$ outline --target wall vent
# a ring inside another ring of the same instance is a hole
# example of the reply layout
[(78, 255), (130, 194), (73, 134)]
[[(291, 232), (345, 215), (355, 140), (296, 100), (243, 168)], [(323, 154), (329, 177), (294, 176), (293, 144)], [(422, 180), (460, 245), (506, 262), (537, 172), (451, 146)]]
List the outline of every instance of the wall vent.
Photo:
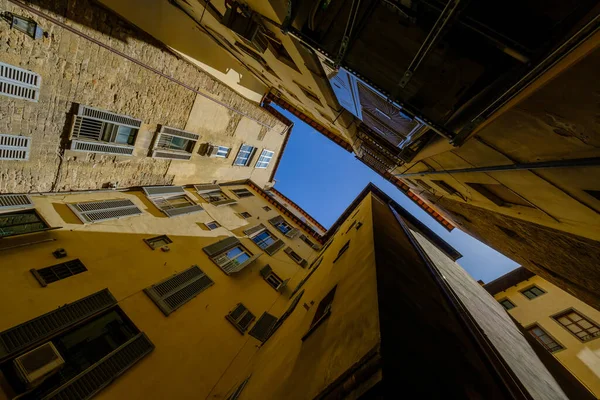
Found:
[(0, 160), (29, 160), (31, 142), (31, 138), (23, 136), (0, 134)]
[(10, 97), (27, 100), (34, 102), (38, 102), (40, 93), (41, 79), (39, 74), (24, 69), (0, 62), (0, 94)]

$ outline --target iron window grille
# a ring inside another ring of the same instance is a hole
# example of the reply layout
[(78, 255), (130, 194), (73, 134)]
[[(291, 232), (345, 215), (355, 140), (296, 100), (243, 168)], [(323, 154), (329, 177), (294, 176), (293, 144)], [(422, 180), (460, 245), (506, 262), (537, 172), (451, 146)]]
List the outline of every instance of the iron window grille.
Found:
[(268, 206), (264, 206), (262, 207), (264, 211), (268, 211), (266, 212), (273, 210)]
[(247, 219), (251, 217), (251, 214), (247, 212), (241, 212), (240, 215), (242, 218)]
[(213, 230), (219, 228), (221, 226), (218, 222), (214, 221), (210, 221), (212, 222), (205, 223), (205, 225), (209, 230)]

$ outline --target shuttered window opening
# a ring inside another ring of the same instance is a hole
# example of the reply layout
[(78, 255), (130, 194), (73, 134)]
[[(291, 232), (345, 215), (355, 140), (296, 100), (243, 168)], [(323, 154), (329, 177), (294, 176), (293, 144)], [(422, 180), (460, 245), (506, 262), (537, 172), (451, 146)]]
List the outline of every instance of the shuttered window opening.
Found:
[(280, 292), (287, 286), (289, 279), (284, 280), (272, 271), (271, 265), (267, 265), (261, 269), (260, 274), (268, 284), (276, 290)]
[(213, 282), (196, 264), (188, 269), (149, 287), (143, 290), (146, 294), (159, 308), (165, 316), (167, 316), (191, 300), (203, 291), (213, 285)]
[(168, 216), (171, 217), (189, 214), (205, 210), (188, 197), (184, 188), (180, 186), (155, 186), (153, 187), (143, 187), (144, 192), (152, 203), (164, 213)]
[(40, 75), (34, 72), (30, 71), (1, 62), (0, 63), (0, 94), (6, 96), (30, 101), (34, 102), (38, 102), (40, 93), (41, 79)]
[(23, 194), (7, 194), (5, 195), (0, 195), (0, 211), (8, 210), (13, 209), (34, 208), (34, 205), (29, 195)]
[(266, 312), (257, 320), (257, 321), (249, 332), (249, 335), (254, 337), (260, 341), (265, 342), (268, 338), (272, 329), (277, 322), (278, 318)]
[(305, 260), (296, 253), (294, 252), (292, 248), (288, 247), (285, 249), (285, 253), (293, 260), (304, 268), (308, 265), (307, 261)]
[(247, 189), (233, 189), (230, 191), (239, 198), (250, 197), (255, 195), (250, 191)]
[(226, 319), (232, 323), (240, 332), (240, 333), (244, 334), (248, 328), (255, 318), (254, 314), (251, 313), (242, 303), (238, 303), (234, 309), (226, 316)]
[(211, 204), (215, 206), (221, 206), (232, 205), (237, 204), (237, 201), (228, 197), (221, 189), (219, 185), (213, 184), (206, 184), (202, 185), (193, 185), (199, 195), (206, 201)]
[(131, 117), (117, 114), (102, 110), (96, 109), (83, 105), (79, 105), (77, 114), (75, 116), (71, 132), (71, 137), (72, 141), (71, 148), (72, 150), (104, 153), (108, 154), (129, 155), (133, 155), (133, 147), (142, 121)]
[(69, 399), (86, 400), (91, 398), (96, 394), (109, 385), (117, 378), (147, 355), (154, 350), (154, 345), (144, 333), (140, 333), (131, 339), (88, 368), (83, 372), (43, 398), (43, 400), (64, 400)]
[(292, 238), (296, 238), (300, 233), (299, 229), (294, 228), (288, 223), (284, 219), (282, 216), (277, 216), (277, 217), (270, 219), (269, 222), (287, 237)]
[(43, 231), (51, 229), (41, 217), (35, 211), (30, 209), (31, 210), (15, 211), (0, 214), (0, 238), (25, 234)]
[(238, 272), (245, 268), (254, 262), (263, 253), (254, 254), (254, 255), (243, 246), (237, 238), (233, 237), (229, 237), (211, 245), (203, 248), (203, 250), (211, 259), (219, 267), (228, 275)]
[(130, 199), (116, 199), (112, 200), (107, 200), (78, 203), (66, 204), (84, 224), (116, 219), (143, 214), (142, 212)]
[(45, 340), (54, 334), (70, 327), (82, 321), (115, 305), (117, 302), (108, 289), (104, 289), (91, 295), (61, 307), (48, 313), (2, 332), (0, 332), (0, 359), (13, 355), (28, 347)]
[(163, 235), (143, 240), (152, 250), (166, 246), (172, 243), (172, 241), (169, 237), (165, 235)]
[(30, 137), (21, 136), (4, 134), (0, 134), (0, 160), (14, 160), (25, 161), (29, 160), (31, 141)]
[(162, 158), (190, 160), (195, 146), (201, 135), (165, 126), (161, 126), (160, 130), (156, 136), (153, 149), (153, 158)]
[(40, 269), (31, 269), (32, 275), (37, 279), (41, 286), (45, 287), (49, 284), (87, 271), (87, 269), (83, 263), (79, 259), (75, 259), (52, 266)]
[(262, 229), (255, 232), (251, 235), (251, 239), (256, 245), (267, 253), (267, 254), (272, 255), (286, 245), (282, 240), (278, 238), (265, 228)]
[(157, 196), (161, 197), (164, 196), (179, 195), (186, 194), (186, 192), (182, 186), (148, 186), (143, 188), (144, 193), (149, 197)]

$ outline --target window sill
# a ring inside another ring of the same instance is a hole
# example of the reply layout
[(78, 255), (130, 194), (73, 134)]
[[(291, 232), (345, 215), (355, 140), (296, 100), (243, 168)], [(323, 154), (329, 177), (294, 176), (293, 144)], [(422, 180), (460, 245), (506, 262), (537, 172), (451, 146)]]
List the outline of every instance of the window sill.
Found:
[(314, 331), (326, 320), (328, 319), (331, 314), (331, 311), (327, 311), (320, 319), (316, 321), (302, 337), (301, 340), (304, 341), (310, 336), (311, 336)]

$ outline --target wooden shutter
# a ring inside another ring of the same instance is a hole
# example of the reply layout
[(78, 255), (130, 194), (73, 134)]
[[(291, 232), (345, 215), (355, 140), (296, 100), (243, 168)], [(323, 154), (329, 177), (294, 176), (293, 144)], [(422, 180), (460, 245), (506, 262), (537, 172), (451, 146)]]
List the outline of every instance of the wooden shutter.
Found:
[(262, 224), (259, 224), (255, 226), (247, 229), (243, 231), (244, 234), (248, 236), (250, 236), (263, 230), (267, 228)]
[(260, 275), (264, 278), (268, 276), (272, 271), (272, 268), (267, 263), (260, 271)]
[(89, 296), (63, 306), (46, 314), (4, 331), (0, 333), (0, 359), (11, 356), (26, 348), (46, 340), (53, 335), (74, 325), (117, 304), (117, 302), (108, 289), (104, 289)]
[(33, 208), (34, 205), (29, 195), (23, 194), (8, 194), (6, 195), (0, 195), (0, 210), (5, 211), (3, 210), (16, 209), (24, 209)]
[(184, 195), (187, 193), (182, 186), (150, 186), (148, 187), (143, 187), (143, 190), (148, 197), (156, 197), (154, 196), (165, 197), (179, 195)]
[(242, 303), (238, 303), (236, 306), (226, 317), (242, 334), (244, 333), (255, 318), (255, 317)]
[(1, 62), (0, 63), (0, 94), (6, 96), (30, 101), (34, 102), (38, 102), (40, 93), (41, 81), (40, 74)]
[(280, 239), (279, 239), (266, 248), (264, 250), (266, 253), (272, 256), (273, 255), (278, 251), (285, 246), (285, 243)]
[(140, 333), (70, 380), (43, 398), (45, 400), (60, 400), (69, 399), (86, 400), (91, 398), (96, 394), (109, 385), (118, 377), (155, 349), (154, 345), (144, 333)]
[(274, 226), (286, 221), (285, 220), (282, 216), (278, 216), (270, 219), (269, 218), (269, 223), (270, 223)]
[(249, 334), (257, 339), (262, 342), (265, 342), (269, 336), (271, 330), (276, 323), (278, 318), (266, 312), (261, 316), (253, 327), (249, 332)]
[(293, 228), (284, 235), (287, 237), (292, 238), (292, 239), (297, 237), (300, 233), (300, 230), (295, 228)]
[(242, 244), (236, 237), (228, 237), (218, 242), (211, 245), (203, 248), (203, 250), (209, 257), (213, 257), (219, 254), (236, 246)]
[(25, 161), (29, 160), (30, 148), (32, 139), (29, 137), (13, 135), (0, 134), (0, 160), (20, 160)]
[(197, 266), (194, 266), (143, 290), (148, 296), (159, 308), (166, 317), (173, 312), (195, 297), (201, 292), (213, 285), (213, 281)]
[(106, 200), (80, 203), (68, 204), (67, 205), (84, 224), (97, 222), (142, 214), (142, 212), (130, 199), (116, 199), (112, 200)]

